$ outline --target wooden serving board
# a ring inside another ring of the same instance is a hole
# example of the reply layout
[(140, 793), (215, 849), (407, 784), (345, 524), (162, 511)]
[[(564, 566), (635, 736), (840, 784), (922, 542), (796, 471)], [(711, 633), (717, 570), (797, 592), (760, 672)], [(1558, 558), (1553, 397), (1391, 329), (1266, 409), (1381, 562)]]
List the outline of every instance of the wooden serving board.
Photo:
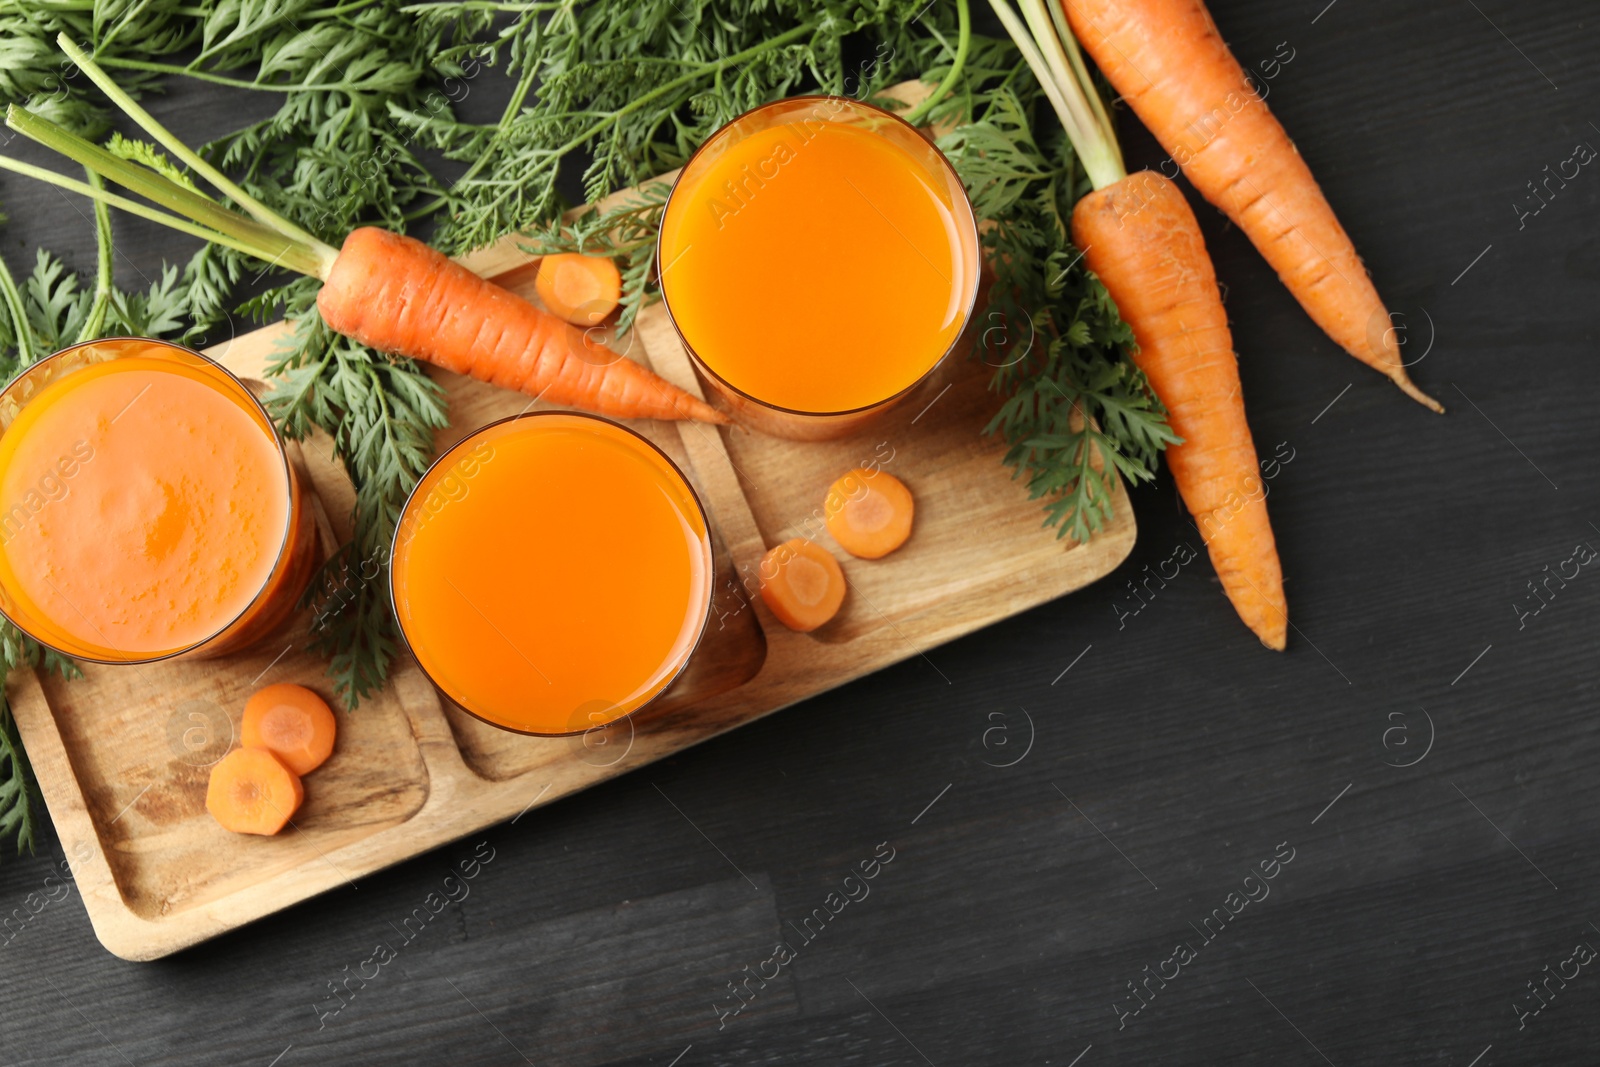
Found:
[[(693, 423), (637, 423), (690, 477), (711, 515), (719, 576), (714, 615), (694, 663), (657, 704), (625, 723), (580, 738), (546, 739), (499, 732), (445, 702), (403, 652), (386, 689), (341, 718), (335, 756), (306, 780), (306, 800), (291, 829), (269, 839), (222, 831), (202, 806), (210, 765), (234, 745), (245, 697), (259, 684), (294, 681), (330, 695), (322, 659), (302, 650), (309, 620), (303, 615), (274, 643), (230, 659), (133, 667), (86, 666), (80, 681), (17, 672), (7, 683), (15, 717), (95, 931), (107, 950), (132, 961), (159, 958), (629, 770), (1088, 584), (1117, 567), (1134, 545), (1135, 525), (1122, 488), (1116, 486), (1115, 521), (1087, 544), (1075, 545), (1042, 528), (1040, 507), (1001, 463), (1002, 445), (982, 432), (997, 403), (985, 387), (990, 371), (961, 352), (951, 356), (941, 377), (867, 434), (838, 441), (803, 444)], [(918, 501), (915, 532), (903, 549), (880, 561), (855, 560), (836, 546), (816, 521), (827, 485), (844, 471), (873, 459), (910, 486)], [(824, 543), (842, 562), (850, 590), (839, 617), (812, 634), (795, 634), (776, 622), (747, 582), (767, 547), (802, 533)], [(488, 421), (527, 409), (528, 398), (440, 371), (452, 422), (436, 441), (441, 449)], [(353, 489), (323, 436), (296, 449), (319, 499), (322, 535), (330, 548), (347, 535)], [(704, 391), (660, 304), (641, 312), (625, 353), (698, 396)], [(471, 268), (532, 299), (533, 259), (509, 239), (463, 259)], [(208, 352), (245, 379), (258, 379), (287, 330), (281, 323), (237, 338)]]

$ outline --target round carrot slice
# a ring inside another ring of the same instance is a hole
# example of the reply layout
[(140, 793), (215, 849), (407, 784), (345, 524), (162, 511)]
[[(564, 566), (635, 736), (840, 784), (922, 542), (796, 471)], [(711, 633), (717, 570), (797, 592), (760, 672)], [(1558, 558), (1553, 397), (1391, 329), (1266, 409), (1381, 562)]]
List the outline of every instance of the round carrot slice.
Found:
[(600, 323), (618, 306), (622, 290), (620, 273), (612, 259), (573, 253), (546, 255), (541, 261), (535, 281), (535, 288), (540, 300), (550, 312), (574, 325), (591, 326)]
[(786, 627), (799, 632), (808, 632), (828, 622), (840, 609), (846, 590), (845, 578), (839, 564), (826, 549), (809, 540), (796, 538), (774, 547), (762, 559), (759, 570), (761, 596), (769, 608)]
[(241, 740), (244, 746), (261, 746), (271, 751), (296, 775), (306, 775), (326, 761), (334, 747), (337, 725), (335, 716), (324, 700), (311, 690), (292, 684), (273, 684), (258, 690), (249, 698), (244, 709)]
[(207, 809), (222, 827), (233, 832), (264, 835), (276, 834), (285, 826), (304, 800), (302, 781), (270, 751), (257, 745), (235, 749), (215, 765), (211, 771), (206, 800)]
[(878, 559), (900, 547), (910, 536), (914, 514), (914, 500), (909, 490), (898, 478), (883, 472), (857, 468), (840, 477), (829, 489), (825, 502), (826, 527), (839, 545), (852, 555), (863, 559)]

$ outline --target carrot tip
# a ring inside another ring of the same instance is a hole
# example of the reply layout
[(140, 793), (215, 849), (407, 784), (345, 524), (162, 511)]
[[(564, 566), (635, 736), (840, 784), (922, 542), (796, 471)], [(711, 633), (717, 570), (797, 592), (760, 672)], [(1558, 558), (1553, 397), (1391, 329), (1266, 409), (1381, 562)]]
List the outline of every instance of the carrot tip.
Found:
[(1397, 368), (1390, 376), (1395, 383), (1405, 394), (1436, 413), (1443, 414), (1446, 410), (1439, 402), (1419, 389), (1411, 380), (1404, 370)]
[(1266, 648), (1280, 652), (1286, 650), (1288, 626), (1287, 605), (1281, 597), (1275, 602), (1269, 600), (1262, 604), (1261, 610), (1253, 619), (1241, 617)]
[(1251, 629), (1266, 648), (1276, 651), (1285, 651), (1287, 642), (1287, 617), (1277, 606), (1269, 606), (1267, 614), (1278, 616), (1274, 618), (1260, 618), (1254, 624), (1250, 624)]
[(680, 405), (675, 414), (677, 420), (697, 422), (714, 425), (731, 425), (731, 419), (724, 413), (708, 406), (697, 405), (692, 407)]

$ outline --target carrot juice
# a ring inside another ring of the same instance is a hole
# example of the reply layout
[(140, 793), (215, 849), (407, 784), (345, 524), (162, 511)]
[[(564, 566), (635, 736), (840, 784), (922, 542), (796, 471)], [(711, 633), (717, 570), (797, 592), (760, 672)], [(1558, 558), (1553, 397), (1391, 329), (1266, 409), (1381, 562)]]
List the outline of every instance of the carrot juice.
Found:
[(39, 641), (73, 656), (108, 662), (147, 661), (199, 648), (211, 655), (246, 645), (288, 617), (315, 564), (310, 514), (301, 504), (296, 478), (267, 416), (244, 386), (208, 359), (173, 345), (137, 339), (115, 339), (76, 346), (35, 365), (0, 395), (0, 606), (11, 620)]
[(402, 632), (419, 664), (444, 694), (468, 712), (505, 729), (546, 736), (582, 732), (636, 711), (665, 689), (687, 663), (709, 616), (712, 564), (707, 520), (690, 486), (668, 457), (634, 432), (599, 417), (562, 412), (539, 412), (493, 423), (465, 439), (438, 459), (416, 486), (397, 527), (390, 571), (394, 608)]
[(808, 97), (777, 102), (740, 117), (714, 135), (684, 169), (667, 203), (660, 231), (659, 264), (664, 299), (686, 346), (721, 390), (787, 412), (822, 415), (859, 411), (898, 397), (924, 378), (952, 347), (971, 313), (978, 280), (977, 236), (971, 208), (947, 161), (920, 134), (889, 113), (841, 98)]

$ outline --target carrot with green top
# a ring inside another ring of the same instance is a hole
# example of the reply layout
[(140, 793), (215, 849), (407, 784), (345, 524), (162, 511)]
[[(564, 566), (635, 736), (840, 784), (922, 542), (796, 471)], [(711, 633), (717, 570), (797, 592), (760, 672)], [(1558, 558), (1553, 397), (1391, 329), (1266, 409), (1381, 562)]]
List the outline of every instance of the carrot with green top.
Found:
[(1168, 410), (1170, 427), (1184, 440), (1167, 448), (1167, 460), (1183, 500), (1199, 529), (1224, 590), (1242, 620), (1268, 648), (1285, 648), (1288, 622), (1281, 569), (1245, 411), (1237, 362), (1214, 271), (1198, 223), (1180, 190), (1159, 174), (1148, 170), (1127, 176), (1107, 114), (1059, 11), (1046, 11), (1046, 0), (1021, 0), (1026, 25), (1005, 0), (990, 1), (1045, 90), (1095, 187), (1072, 210), (1072, 233), (1088, 267), (1100, 278), (1136, 337), (1137, 349), (1130, 354)]
[(322, 280), (317, 306), (330, 328), (380, 351), (412, 358), (558, 404), (618, 418), (692, 419), (720, 424), (729, 420), (709, 405), (587, 336), (585, 332), (476, 274), (415, 239), (373, 227), (352, 230), (338, 251), (268, 209), (176, 138), (122, 91), (93, 60), (62, 34), (57, 43), (106, 95), (153, 138), (246, 212), (249, 218), (142, 165), (120, 158), (45, 119), (12, 105), (7, 111), (7, 125), (167, 210), (162, 210), (16, 160), (0, 156), (0, 167), (46, 181), (176, 229)]
[(1072, 29), (1099, 68), (1204, 197), (1244, 231), (1318, 326), (1347, 352), (1390, 378), (1407, 395), (1438, 413), (1444, 408), (1410, 381), (1389, 313), (1361, 260), (1306, 163), (1219, 34), (1203, 0), (1059, 0)]

